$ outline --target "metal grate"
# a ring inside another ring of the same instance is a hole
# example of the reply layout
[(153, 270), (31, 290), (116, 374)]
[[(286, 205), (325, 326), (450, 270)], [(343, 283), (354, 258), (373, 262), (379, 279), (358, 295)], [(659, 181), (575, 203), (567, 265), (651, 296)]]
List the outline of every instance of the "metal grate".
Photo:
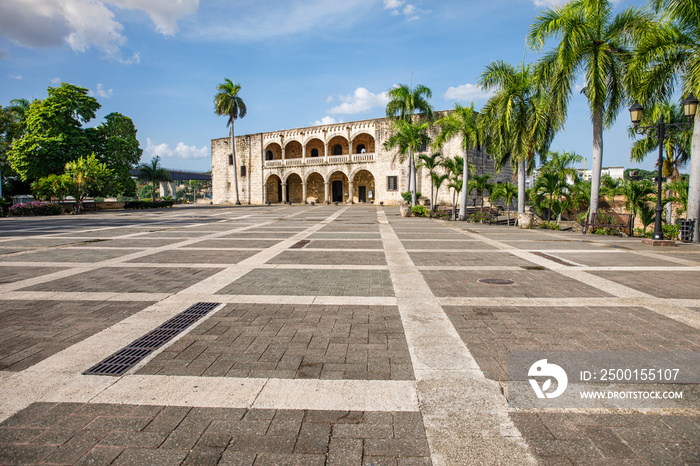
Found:
[(508, 279), (490, 278), (484, 278), (486, 279), (481, 279), (477, 280), (477, 282), (485, 284), (496, 285), (510, 285), (516, 283), (513, 281)]
[(311, 242), (309, 241), (311, 240), (303, 240), (299, 241), (290, 247), (290, 248), (295, 249), (303, 248), (304, 247)]
[(209, 303), (199, 302), (164, 323), (155, 329), (141, 337), (84, 372), (83, 375), (108, 375), (117, 376), (125, 373), (154, 351), (159, 348), (219, 305), (219, 303)]

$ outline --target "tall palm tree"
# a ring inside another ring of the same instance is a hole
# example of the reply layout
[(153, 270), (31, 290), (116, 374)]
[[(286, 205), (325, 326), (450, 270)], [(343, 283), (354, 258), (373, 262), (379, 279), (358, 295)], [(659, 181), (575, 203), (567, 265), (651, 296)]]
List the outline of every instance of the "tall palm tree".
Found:
[(669, 197), (669, 201), (680, 204), (680, 205), (677, 211), (679, 215), (684, 212), (686, 213), (686, 218), (688, 218), (687, 212), (689, 197), (689, 180), (686, 178), (681, 178), (667, 184), (667, 191), (673, 193), (673, 195)]
[(394, 121), (394, 134), (384, 142), (384, 147), (388, 150), (397, 147), (399, 151), (399, 156), (407, 154), (410, 165), (410, 171), (412, 179), (411, 194), (411, 204), (414, 208), (417, 204), (416, 181), (415, 177), (416, 173), (413, 153), (419, 150), (423, 146), (429, 145), (429, 138), (427, 131), (430, 125), (429, 123), (411, 123), (400, 119)]
[(486, 145), (490, 153), (495, 155), (496, 165), (503, 165), (509, 161), (517, 167), (518, 193), (518, 214), (524, 213), (526, 196), (525, 189), (525, 172), (534, 166), (535, 155), (546, 153), (556, 132), (561, 126), (560, 113), (557, 109), (544, 82), (537, 79), (535, 68), (531, 65), (514, 66), (502, 61), (497, 61), (488, 65), (478, 80), (480, 85), (484, 90), (494, 90), (495, 94), (489, 100), (482, 110), (485, 117), (482, 121), (483, 126), (489, 129), (485, 130)]
[(469, 180), (467, 185), (468, 187), (467, 191), (470, 193), (474, 190), (478, 193), (476, 194), (481, 197), (481, 207), (483, 208), (484, 203), (483, 194), (488, 191), (490, 193), (493, 188), (493, 184), (488, 181), (492, 176), (485, 174), (480, 176), (478, 175), (473, 177), (473, 179)]
[(505, 182), (507, 183), (499, 183), (494, 186), (491, 192), (491, 199), (496, 200), (503, 199), (506, 206), (507, 216), (507, 223), (510, 227), (510, 209), (512, 201), (517, 198), (518, 188), (511, 183)]
[(625, 196), (626, 202), (626, 207), (632, 216), (632, 225), (634, 225), (636, 216), (640, 213), (641, 205), (645, 204), (651, 200), (651, 196), (655, 193), (654, 185), (648, 180), (637, 181), (627, 180), (621, 185), (620, 192)]
[[(399, 119), (409, 123), (413, 123), (413, 116), (416, 111), (423, 114), (424, 118), (431, 122), (433, 118), (433, 108), (428, 101), (432, 96), (432, 90), (423, 85), (419, 85), (413, 89), (412, 82), (411, 85), (400, 84), (391, 88), (386, 92), (390, 100), (386, 107), (386, 117)], [(414, 194), (416, 190), (415, 174), (411, 167), (416, 165), (410, 153), (407, 168), (407, 176), (408, 190)]]
[(419, 154), (417, 168), (425, 167), (429, 173), (431, 184), (430, 201), (431, 205), (431, 209), (434, 210), (434, 194), (435, 183), (437, 172), (435, 171), (437, 168), (442, 166), (442, 161), (441, 163), (442, 156), (439, 152), (435, 152), (430, 155), (426, 154)]
[(583, 157), (573, 152), (561, 151), (563, 152), (556, 151), (558, 152), (547, 152), (542, 160), (542, 165), (540, 170), (543, 172), (552, 172), (557, 174), (564, 179), (572, 181), (578, 177), (578, 172), (573, 164), (583, 162)]
[(138, 176), (141, 180), (151, 183), (153, 188), (152, 195), (152, 200), (155, 201), (156, 197), (156, 184), (162, 181), (170, 181), (171, 178), (168, 170), (160, 166), (160, 157), (157, 156), (152, 159), (150, 163), (142, 163), (137, 166)]
[(550, 39), (561, 38), (555, 48), (545, 54), (541, 61), (541, 77), (549, 83), (558, 108), (565, 114), (575, 82), (581, 72), (585, 78), (585, 86), (582, 92), (587, 97), (593, 125), (591, 203), (589, 212), (591, 217), (595, 216), (598, 206), (603, 153), (603, 130), (612, 124), (624, 103), (624, 86), (626, 63), (631, 54), (629, 47), (651, 21), (650, 16), (638, 9), (630, 8), (613, 17), (612, 0), (575, 0), (562, 7), (548, 9), (537, 17), (528, 34), (529, 46), (539, 52)]
[[(469, 151), (480, 146), (481, 136), (481, 131), (477, 123), (477, 114), (472, 103), (470, 107), (466, 107), (456, 104), (454, 110), (443, 118), (437, 121), (441, 129), (435, 141), (435, 147), (439, 148), (448, 140), (456, 136), (461, 137), (462, 141), (461, 144), (464, 151), (464, 157), (462, 181), (468, 185), (468, 162)], [(463, 190), (460, 201), (459, 220), (466, 220), (466, 206), (467, 190)]]
[(447, 182), (448, 182), (447, 186), (453, 190), (453, 200), (452, 198), (453, 214), (456, 204), (456, 196), (462, 191), (463, 185), (463, 179), (462, 179), (464, 168), (464, 160), (462, 157), (456, 156), (453, 158), (444, 159), (443, 163), (448, 175)]
[(225, 115), (228, 116), (227, 126), (230, 126), (230, 134), (234, 180), (235, 204), (240, 205), (238, 190), (237, 175), (237, 166), (235, 154), (234, 133), (234, 121), (238, 118), (242, 118), (246, 116), (247, 112), (247, 108), (244, 102), (238, 94), (241, 88), (241, 84), (235, 84), (226, 77), (225, 82), (217, 86), (217, 92), (214, 97), (215, 109), (215, 113), (219, 116)]
[(443, 183), (450, 177), (449, 173), (440, 174), (438, 173), (431, 173), (431, 180), (432, 184), (435, 188), (435, 205), (432, 206), (432, 210), (435, 211), (437, 207), (438, 198), (439, 194), (439, 190)]

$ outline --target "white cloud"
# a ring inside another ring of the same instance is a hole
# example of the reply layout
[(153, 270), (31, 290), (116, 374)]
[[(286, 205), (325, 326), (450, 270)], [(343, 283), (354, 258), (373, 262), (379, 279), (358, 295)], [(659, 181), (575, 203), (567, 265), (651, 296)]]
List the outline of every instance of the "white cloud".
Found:
[(359, 87), (351, 94), (346, 96), (338, 95), (341, 104), (328, 110), (327, 113), (332, 114), (355, 114), (365, 112), (376, 107), (385, 106), (390, 100), (386, 92), (375, 94), (363, 87)]
[(55, 77), (50, 80), (51, 83), (56, 84), (60, 84), (62, 82), (60, 77)]
[(176, 33), (178, 20), (197, 11), (199, 0), (149, 0), (144, 2), (140, 0), (14, 0), (0, 2), (0, 35), (22, 46), (38, 48), (47, 47), (59, 47), (67, 43), (74, 51), (83, 52), (92, 47), (102, 50), (107, 55), (119, 59), (120, 48), (126, 43), (126, 37), (122, 36), (123, 25), (115, 20), (114, 8), (141, 10), (149, 16), (157, 31), (165, 35), (172, 35)]
[(391, 10), (391, 15), (403, 15), (407, 17), (409, 21), (419, 19), (419, 13), (423, 13), (423, 11), (418, 9), (414, 4), (407, 3), (403, 0), (384, 0), (384, 9)]
[(484, 91), (475, 84), (466, 83), (455, 87), (449, 87), (444, 96), (444, 100), (459, 100), (468, 102), (488, 99), (492, 94)]
[(171, 148), (169, 144), (163, 143), (159, 144), (155, 144), (147, 137), (147, 143), (143, 153), (150, 158), (157, 156), (164, 158), (198, 159), (206, 158), (210, 156), (209, 150), (206, 146), (198, 149), (195, 145), (189, 146), (182, 142), (178, 142), (175, 148)]
[(0, 48), (0, 59), (8, 59), (10, 58), (10, 54), (8, 50), (6, 49)]
[(569, 2), (571, 0), (534, 0), (535, 7), (536, 6), (546, 8), (560, 7)]
[(95, 91), (90, 91), (90, 95), (94, 97), (98, 97), (107, 98), (111, 97), (113, 93), (113, 89), (111, 89), (105, 90), (103, 85), (102, 83), (98, 83)]
[(396, 9), (400, 7), (404, 2), (405, 1), (399, 0), (384, 0), (384, 8), (387, 9)]
[(23, 78), (24, 77), (20, 74), (9, 74), (8, 76), (13, 79), (18, 80), (22, 80)]
[(325, 125), (337, 123), (341, 123), (344, 121), (342, 120), (337, 120), (334, 118), (329, 116), (325, 116), (320, 120), (316, 120), (313, 124), (313, 126)]

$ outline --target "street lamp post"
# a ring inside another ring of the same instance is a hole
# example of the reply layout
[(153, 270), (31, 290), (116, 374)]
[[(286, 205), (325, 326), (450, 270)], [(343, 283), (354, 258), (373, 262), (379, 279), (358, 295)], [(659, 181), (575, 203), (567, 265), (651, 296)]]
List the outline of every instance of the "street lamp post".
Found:
[(663, 157), (663, 144), (664, 140), (671, 131), (684, 129), (690, 126), (697, 110), (698, 101), (691, 93), (682, 103), (684, 109), (684, 113), (688, 121), (681, 123), (666, 123), (662, 113), (657, 124), (648, 126), (639, 126), (644, 109), (637, 101), (629, 108), (631, 120), (634, 126), (634, 132), (641, 135), (656, 131), (659, 147), (658, 156), (657, 199), (655, 225), (655, 229), (653, 235), (653, 240), (663, 240), (662, 221), (662, 214), (663, 210), (661, 201), (662, 195)]

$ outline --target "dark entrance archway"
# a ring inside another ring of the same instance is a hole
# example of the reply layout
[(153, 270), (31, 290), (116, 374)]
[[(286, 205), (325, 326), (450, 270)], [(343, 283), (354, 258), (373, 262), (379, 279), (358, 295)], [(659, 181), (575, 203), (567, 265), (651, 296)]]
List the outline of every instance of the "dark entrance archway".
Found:
[[(277, 188), (278, 198), (277, 202), (282, 202), (282, 184), (280, 179), (278, 177), (277, 184)], [(288, 190), (288, 186), (287, 185), (287, 190)], [(287, 191), (287, 196), (288, 194), (288, 192)]]
[(343, 181), (341, 180), (334, 180), (332, 183), (332, 202), (343, 202)]

